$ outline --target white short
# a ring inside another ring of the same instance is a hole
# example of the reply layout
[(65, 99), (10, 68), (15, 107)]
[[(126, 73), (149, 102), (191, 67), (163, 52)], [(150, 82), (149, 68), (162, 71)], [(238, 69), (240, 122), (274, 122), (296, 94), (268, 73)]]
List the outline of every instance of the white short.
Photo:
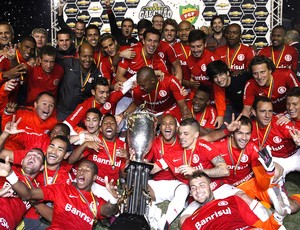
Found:
[(149, 180), (148, 183), (149, 185), (152, 189), (154, 191), (156, 200), (155, 203), (160, 203), (166, 200), (171, 201), (174, 197), (176, 188), (178, 188), (178, 186), (184, 186), (188, 189), (186, 190), (189, 191), (189, 189), (188, 185), (187, 185), (182, 182), (178, 180), (161, 180), (157, 181), (153, 180)]
[[(237, 192), (242, 191), (242, 190), (233, 186), (228, 184), (224, 184), (215, 190), (213, 192), (215, 199), (221, 199), (235, 195)], [(192, 215), (200, 206), (200, 204), (196, 201), (192, 201), (187, 207), (181, 214), (181, 216), (188, 215)]]
[(92, 185), (91, 189), (92, 189), (93, 194), (100, 198), (100, 197), (104, 199), (106, 201), (108, 201), (111, 196), (110, 192), (106, 189), (107, 188), (94, 182)]
[(274, 162), (278, 163), (279, 164), (283, 167), (284, 171), (284, 177), (289, 173), (293, 171), (300, 171), (300, 149), (298, 149), (294, 154), (287, 158), (285, 158), (273, 157)]

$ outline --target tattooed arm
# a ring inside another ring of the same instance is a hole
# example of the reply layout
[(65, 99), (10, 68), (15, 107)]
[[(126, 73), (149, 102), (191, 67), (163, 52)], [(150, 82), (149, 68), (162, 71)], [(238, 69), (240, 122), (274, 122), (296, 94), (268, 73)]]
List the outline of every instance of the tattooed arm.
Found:
[(216, 166), (214, 168), (208, 169), (203, 169), (202, 171), (206, 173), (209, 177), (222, 177), (229, 176), (230, 173), (226, 163), (223, 157), (219, 155), (212, 159), (212, 163)]

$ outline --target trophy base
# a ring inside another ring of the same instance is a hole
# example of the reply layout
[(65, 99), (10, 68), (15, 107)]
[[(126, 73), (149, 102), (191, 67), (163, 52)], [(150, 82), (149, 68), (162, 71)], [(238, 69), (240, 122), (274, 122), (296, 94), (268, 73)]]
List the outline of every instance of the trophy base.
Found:
[(130, 160), (130, 162), (127, 167), (127, 169), (126, 167), (127, 171), (130, 165), (134, 165), (135, 167), (140, 166), (142, 166), (144, 168), (150, 169), (148, 170), (151, 171), (153, 167), (153, 164), (149, 164), (145, 162), (141, 162), (135, 161)]
[(116, 220), (111, 224), (110, 229), (115, 230), (150, 230), (150, 227), (147, 221), (143, 215), (138, 215), (126, 213), (123, 213), (119, 216), (118, 216)]

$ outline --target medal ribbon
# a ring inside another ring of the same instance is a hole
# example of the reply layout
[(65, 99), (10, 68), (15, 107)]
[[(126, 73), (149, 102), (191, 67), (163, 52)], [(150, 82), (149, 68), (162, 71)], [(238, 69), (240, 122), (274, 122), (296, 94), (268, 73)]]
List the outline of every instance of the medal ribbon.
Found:
[(236, 171), (240, 163), (242, 157), (244, 153), (244, 149), (242, 149), (239, 155), (238, 160), (236, 166), (235, 164), (233, 156), (232, 147), (232, 138), (230, 138), (228, 142), (228, 150), (229, 154), (232, 164), (233, 167), (234, 165), (234, 175), (236, 175)]
[(80, 90), (84, 91), (85, 88), (84, 88), (88, 81), (91, 75), (91, 72), (89, 71), (84, 81), (83, 80), (83, 75), (81, 70), (81, 76), (80, 77), (81, 81), (81, 85), (82, 89)]
[(78, 188), (76, 186), (76, 188), (80, 195), (81, 200), (86, 204), (93, 215), (95, 220), (97, 219), (97, 204), (93, 193), (91, 192), (93, 191), (90, 192), (93, 202), (92, 208), (91, 206), (86, 198)]
[[(16, 51), (16, 57), (18, 64), (21, 64), (20, 61), (17, 50)], [(20, 80), (23, 81), (24, 79), (24, 77), (22, 73), (20, 76)]]
[[(48, 175), (47, 164), (45, 160), (44, 167), (44, 174), (43, 172), (44, 176), (44, 185), (48, 185)], [(55, 184), (55, 182), (58, 177), (58, 172), (60, 168), (60, 165), (56, 170), (56, 171), (53, 177), (54, 178), (50, 184)]]
[(231, 67), (241, 47), (241, 43), (237, 49), (235, 49), (232, 59), (230, 59), (229, 52), (230, 50), (228, 46), (227, 48), (227, 61), (228, 67), (229, 69), (233, 68)]
[(191, 163), (191, 159), (194, 152), (195, 146), (191, 151), (191, 153), (188, 161), (187, 158), (187, 154), (186, 149), (184, 149), (183, 160), (184, 165), (189, 165), (190, 167)]
[(116, 154), (116, 141), (114, 142), (114, 146), (112, 156), (111, 155), (107, 144), (104, 138), (102, 138), (102, 140), (104, 144), (104, 149), (110, 161), (110, 165), (113, 166), (115, 166)]
[(271, 122), (269, 123), (264, 134), (263, 138), (262, 143), (260, 143), (260, 139), (259, 134), (260, 133), (259, 130), (258, 124), (256, 121), (256, 126), (258, 141), (258, 145), (260, 149), (264, 146), (266, 141), (271, 129)]
[[(31, 189), (34, 188), (32, 183), (28, 176), (26, 175), (23, 169), (21, 169), (21, 171), (23, 175), (25, 178), (25, 182), (27, 185), (27, 187)], [(35, 180), (33, 181), (37, 184)]]
[(149, 64), (146, 57), (144, 52), (144, 48), (142, 48), (142, 55), (145, 65), (149, 67), (153, 68), (153, 55), (152, 58), (152, 65), (151, 63)]
[[(156, 85), (154, 99), (154, 101), (152, 101), (151, 96), (151, 95), (152, 94), (148, 93), (149, 99), (151, 110), (151, 112), (154, 112), (155, 105), (157, 98), (158, 90), (159, 80)], [(151, 104), (152, 103), (152, 106)]]
[(285, 48), (285, 46), (284, 46), (280, 53), (279, 58), (278, 57), (277, 61), (275, 61), (275, 57), (273, 47), (271, 49), (272, 56), (272, 60), (275, 65), (275, 66), (277, 69), (282, 58)]
[(191, 52), (188, 53), (190, 54), (187, 54), (185, 49), (182, 43), (180, 43), (181, 47), (182, 50), (186, 59), (189, 57)]
[[(201, 124), (206, 114), (206, 107), (205, 109), (201, 115), (198, 121), (201, 126)], [(191, 111), (192, 113), (192, 115), (195, 119), (194, 113), (193, 106)]]

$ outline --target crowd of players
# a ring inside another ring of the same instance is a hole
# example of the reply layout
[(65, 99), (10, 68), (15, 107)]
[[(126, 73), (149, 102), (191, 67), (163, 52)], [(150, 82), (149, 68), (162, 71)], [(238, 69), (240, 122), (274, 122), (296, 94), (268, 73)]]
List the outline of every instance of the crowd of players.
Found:
[[(34, 28), (31, 35), (22, 37), (18, 43), (14, 44), (14, 31), (10, 24), (0, 21), (0, 107), (2, 131), (0, 137), (0, 177), (0, 229), (46, 229), (92, 229), (100, 219), (103, 224), (108, 218), (111, 224), (118, 214), (121, 201), (125, 199), (118, 191), (125, 189), (126, 167), (134, 157), (134, 150), (128, 148), (125, 136), (127, 115), (141, 109), (153, 114), (157, 117), (157, 136), (144, 160), (153, 165), (148, 190), (151, 202), (148, 206), (147, 219), (153, 229), (167, 229), (178, 216), (181, 229), (244, 229), (252, 227), (267, 229), (284, 229), (283, 220), (286, 215), (297, 212), (300, 208), (300, 195), (285, 192), (285, 176), (292, 171), (300, 171), (300, 90), (299, 86), (300, 68), (299, 60), (300, 38), (298, 29), (286, 30), (281, 24), (271, 29), (271, 45), (258, 50), (241, 42), (242, 26), (235, 23), (225, 26), (223, 18), (217, 15), (212, 18), (210, 28), (197, 29), (188, 21), (177, 22), (173, 19), (155, 15), (152, 20), (142, 19), (135, 25), (131, 18), (124, 19), (119, 29), (109, 0), (105, 0), (106, 10), (110, 23), (111, 33), (100, 34), (99, 27), (78, 20), (72, 30), (63, 20), (63, 1), (59, 5), (58, 18), (61, 29), (57, 33), (57, 47), (47, 44), (47, 31), (42, 28)], [(165, 214), (155, 205), (169, 200), (168, 208)], [(131, 34), (136, 26), (138, 39)]]

